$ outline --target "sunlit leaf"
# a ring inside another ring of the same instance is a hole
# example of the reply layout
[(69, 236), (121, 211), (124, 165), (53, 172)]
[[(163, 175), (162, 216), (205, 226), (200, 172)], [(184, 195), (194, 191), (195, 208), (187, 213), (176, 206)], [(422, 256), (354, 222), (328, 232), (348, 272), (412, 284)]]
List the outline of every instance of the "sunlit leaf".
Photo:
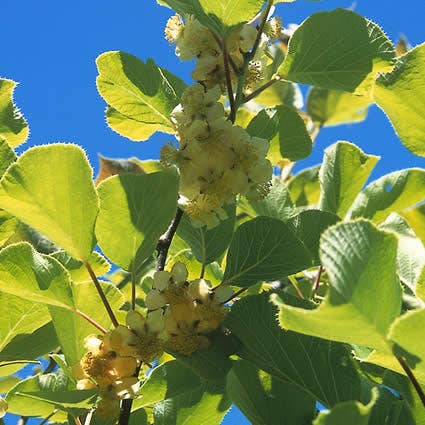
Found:
[(68, 144), (52, 144), (32, 148), (25, 152), (7, 171), (0, 182), (0, 207), (42, 233), (77, 258), (84, 259), (90, 255), (94, 244), (94, 225), (97, 213), (98, 203), (96, 194), (92, 180), (92, 170), (82, 149), (74, 145)]

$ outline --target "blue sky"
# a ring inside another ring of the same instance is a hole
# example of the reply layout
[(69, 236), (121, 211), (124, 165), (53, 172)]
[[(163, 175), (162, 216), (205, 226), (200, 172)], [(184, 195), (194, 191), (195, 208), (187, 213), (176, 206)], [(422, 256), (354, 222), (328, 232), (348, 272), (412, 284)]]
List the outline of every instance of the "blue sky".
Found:
[[(136, 156), (142, 159), (158, 157), (159, 148), (171, 138), (166, 135), (158, 135), (143, 143), (134, 143), (115, 134), (106, 126), (104, 118), (104, 104), (95, 87), (96, 70), (95, 59), (100, 53), (110, 50), (122, 50), (133, 54), (144, 60), (150, 56), (160, 65), (169, 69), (189, 82), (191, 63), (181, 63), (174, 55), (173, 50), (163, 38), (163, 28), (172, 11), (157, 5), (155, 0), (124, 0), (119, 2), (108, 0), (82, 0), (66, 1), (42, 0), (36, 1), (2, 0), (2, 31), (3, 37), (0, 67), (0, 76), (21, 82), (15, 93), (15, 100), (28, 120), (31, 128), (31, 136), (27, 143), (20, 148), (20, 152), (34, 145), (61, 141), (74, 142), (84, 147), (93, 166), (97, 169), (97, 153), (111, 157), (127, 157)], [(304, 167), (321, 162), (324, 148), (338, 140), (348, 140), (359, 145), (365, 152), (383, 156), (373, 174), (374, 178), (394, 170), (415, 166), (425, 167), (425, 159), (410, 154), (400, 143), (384, 114), (377, 108), (373, 106), (365, 123), (322, 130), (311, 157), (301, 163), (298, 167)], [(401, 2), (393, 0), (381, 1), (359, 0), (356, 5), (356, 11), (380, 24), (392, 41), (396, 41), (401, 33), (405, 34), (413, 46), (425, 41), (423, 27), (423, 0), (408, 0)], [(285, 23), (300, 22), (314, 12), (353, 5), (351, 0), (324, 0), (317, 2), (299, 1), (278, 5), (277, 12)], [(228, 415), (224, 421), (225, 425), (247, 423), (234, 411)]]

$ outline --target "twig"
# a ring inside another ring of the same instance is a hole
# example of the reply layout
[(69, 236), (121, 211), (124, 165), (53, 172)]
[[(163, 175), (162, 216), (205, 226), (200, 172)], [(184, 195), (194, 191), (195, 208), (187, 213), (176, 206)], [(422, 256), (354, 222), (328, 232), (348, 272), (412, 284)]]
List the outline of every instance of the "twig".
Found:
[(111, 320), (111, 321), (116, 328), (119, 324), (106, 297), (98, 280), (92, 268), (88, 262), (84, 261), (84, 265), (88, 271), (91, 278), (104, 305)]
[[(231, 55), (229, 55), (229, 63), (236, 75), (239, 75), (240, 73), (240, 69), (238, 68)], [(223, 46), (219, 37), (213, 32), (212, 34), (215, 40), (222, 51), (223, 51)]]
[(407, 363), (402, 357), (396, 356), (397, 359), (416, 391), (424, 407), (425, 407), (425, 394), (421, 386), (414, 375), (412, 370), (410, 368)]
[(250, 94), (250, 95), (244, 97), (243, 99), (244, 103), (248, 102), (251, 100), (252, 100), (265, 90), (277, 82), (280, 81), (280, 77), (278, 76), (275, 77), (270, 80), (270, 81), (261, 86)]
[(226, 83), (228, 95), (230, 106), (230, 111), (229, 120), (234, 123), (236, 116), (236, 111), (235, 100), (233, 92), (231, 77), (231, 73), (229, 65), (229, 55), (226, 44), (226, 42), (223, 38), (223, 56), (225, 73)]
[(317, 274), (312, 290), (312, 295), (314, 296), (317, 291), (318, 290), (320, 285), (320, 281), (322, 274), (324, 270), (323, 266), (321, 264), (318, 269)]
[(182, 209), (178, 208), (176, 214), (167, 231), (159, 240), (156, 248), (158, 253), (156, 268), (157, 271), (161, 271), (164, 270), (168, 252), (170, 246), (175, 233), (182, 217), (183, 213)]
[(39, 425), (43, 425), (47, 423), (51, 417), (52, 418), (59, 410), (58, 409), (54, 409), (52, 413), (47, 416)]
[(250, 53), (250, 61), (254, 58), (260, 44), (261, 40), (261, 36), (262, 36), (267, 19), (273, 4), (273, 0), (269, 0), (267, 4), (266, 8), (264, 11), (263, 17), (260, 23), (255, 41), (252, 49)]

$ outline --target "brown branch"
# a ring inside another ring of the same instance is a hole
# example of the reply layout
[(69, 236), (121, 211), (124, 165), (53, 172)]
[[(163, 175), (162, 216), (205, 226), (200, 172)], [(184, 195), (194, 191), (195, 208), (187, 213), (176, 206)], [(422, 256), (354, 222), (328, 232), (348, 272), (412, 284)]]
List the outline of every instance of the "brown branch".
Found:
[[(229, 55), (229, 63), (236, 75), (239, 75), (241, 71), (240, 70), (237, 66), (233, 59), (231, 55)], [(222, 52), (223, 52), (223, 46), (219, 37), (214, 33), (212, 33), (213, 36), (218, 45)]]
[(410, 368), (407, 363), (402, 357), (396, 356), (397, 359), (399, 363), (405, 372), (407, 376), (411, 382), (417, 393), (424, 407), (425, 407), (425, 394), (421, 386), (414, 375), (412, 370)]
[(249, 56), (249, 60), (251, 60), (254, 58), (260, 44), (261, 40), (261, 36), (262, 36), (267, 19), (273, 4), (273, 0), (269, 0), (267, 4), (266, 8), (264, 11), (263, 17), (259, 26), (255, 42)]
[(227, 50), (226, 42), (223, 38), (223, 57), (225, 73), (226, 83), (228, 95), (230, 106), (230, 111), (229, 120), (234, 123), (236, 116), (236, 109), (235, 100), (233, 92), (231, 77), (231, 73), (229, 65), (229, 54)]
[(75, 310), (71, 310), (74, 312), (92, 325), (103, 334), (107, 332), (105, 328), (104, 328), (85, 313), (77, 309)]
[(119, 324), (106, 297), (100, 284), (92, 268), (88, 262), (84, 261), (84, 265), (88, 271), (91, 278), (95, 286), (103, 304), (114, 326), (117, 327)]
[(178, 207), (176, 214), (167, 231), (159, 240), (156, 248), (158, 253), (156, 268), (157, 271), (161, 271), (164, 270), (168, 252), (170, 246), (175, 233), (183, 215), (183, 210)]

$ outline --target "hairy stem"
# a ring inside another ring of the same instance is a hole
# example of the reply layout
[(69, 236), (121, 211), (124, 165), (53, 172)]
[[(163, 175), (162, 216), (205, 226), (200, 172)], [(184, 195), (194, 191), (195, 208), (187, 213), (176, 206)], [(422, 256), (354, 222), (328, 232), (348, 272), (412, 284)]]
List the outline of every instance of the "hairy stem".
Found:
[(75, 310), (71, 310), (74, 312), (92, 325), (103, 334), (107, 332), (105, 328), (104, 328), (90, 317), (83, 312), (77, 309)]
[(226, 42), (223, 38), (223, 54), (224, 64), (226, 83), (228, 95), (230, 106), (230, 111), (229, 120), (234, 123), (236, 116), (236, 109), (235, 100), (233, 92), (231, 77), (231, 72), (229, 64), (229, 55), (226, 44)]
[(182, 209), (178, 208), (176, 214), (167, 231), (159, 240), (156, 248), (158, 253), (156, 268), (157, 271), (161, 271), (164, 270), (166, 262), (168, 251), (171, 244), (173, 238), (177, 230), (177, 228), (181, 220), (183, 213)]
[(323, 266), (321, 264), (318, 269), (317, 274), (312, 290), (312, 294), (314, 297), (314, 295), (317, 291), (318, 290), (320, 285), (320, 281), (322, 274), (324, 270)]
[(399, 363), (405, 372), (410, 381), (415, 389), (424, 407), (425, 407), (425, 394), (421, 386), (414, 375), (413, 372), (406, 362), (402, 357), (396, 356), (397, 359)]
[(95, 286), (103, 304), (114, 326), (117, 327), (119, 324), (109, 303), (95, 274), (92, 268), (89, 263), (85, 261), (84, 264), (89, 273), (90, 276)]
[(248, 102), (251, 100), (252, 100), (260, 94), (265, 90), (267, 89), (277, 82), (280, 81), (280, 77), (279, 76), (275, 76), (277, 77), (274, 77), (269, 81), (254, 91), (249, 95), (244, 97), (243, 99), (244, 103)]
[(54, 409), (52, 413), (50, 414), (44, 419), (43, 420), (39, 425), (43, 425), (47, 423), (59, 410), (58, 409)]

